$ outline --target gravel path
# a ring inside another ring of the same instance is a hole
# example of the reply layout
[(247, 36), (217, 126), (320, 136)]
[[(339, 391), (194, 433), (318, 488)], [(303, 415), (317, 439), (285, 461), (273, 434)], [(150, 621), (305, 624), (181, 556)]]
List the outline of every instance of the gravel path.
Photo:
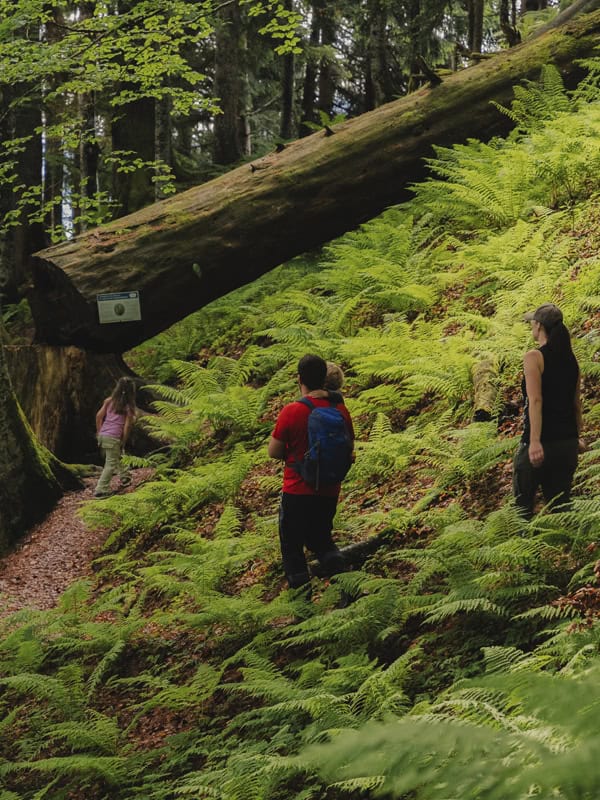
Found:
[[(97, 481), (95, 477), (85, 479), (85, 489), (65, 494), (46, 519), (31, 529), (19, 543), (16, 549), (0, 561), (0, 618), (22, 608), (48, 609), (56, 606), (60, 596), (71, 583), (91, 574), (91, 562), (99, 554), (107, 531), (90, 531), (77, 515), (77, 511), (83, 503), (93, 498), (93, 490)], [(149, 469), (131, 470), (132, 483), (127, 492), (131, 491), (153, 472)]]

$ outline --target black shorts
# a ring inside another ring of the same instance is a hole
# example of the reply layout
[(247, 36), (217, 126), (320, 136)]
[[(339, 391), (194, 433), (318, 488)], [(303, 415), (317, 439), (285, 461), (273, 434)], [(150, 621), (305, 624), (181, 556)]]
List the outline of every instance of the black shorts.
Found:
[(513, 461), (513, 492), (517, 505), (528, 519), (532, 516), (537, 488), (541, 486), (545, 502), (552, 505), (552, 510), (564, 510), (565, 506), (570, 500), (573, 476), (578, 462), (578, 439), (541, 442), (544, 450), (544, 461), (540, 467), (532, 467), (528, 453), (529, 443), (520, 443)]

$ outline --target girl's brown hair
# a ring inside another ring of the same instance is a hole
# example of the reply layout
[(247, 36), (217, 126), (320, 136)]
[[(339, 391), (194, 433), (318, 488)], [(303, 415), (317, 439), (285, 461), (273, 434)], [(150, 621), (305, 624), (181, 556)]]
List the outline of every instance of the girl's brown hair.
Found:
[(123, 414), (128, 413), (132, 414), (135, 412), (136, 392), (136, 386), (134, 381), (130, 378), (122, 377), (118, 381), (111, 395), (111, 402), (113, 411), (118, 414)]

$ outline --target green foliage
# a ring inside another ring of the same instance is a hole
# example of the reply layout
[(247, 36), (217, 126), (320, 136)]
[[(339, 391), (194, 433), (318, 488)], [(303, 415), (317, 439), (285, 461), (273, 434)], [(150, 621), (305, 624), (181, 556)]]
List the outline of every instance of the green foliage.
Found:
[[(555, 74), (519, 90), (512, 111), (522, 130), (504, 142), (473, 143), (437, 153), (437, 177), (417, 189), (414, 199), (328, 245), (321, 256), (293, 263), (216, 302), (134, 353), (160, 379), (167, 379), (149, 426), (168, 443), (149, 480), (132, 493), (87, 504), (81, 512), (87, 523), (107, 529), (107, 541), (94, 578), (72, 585), (54, 612), (21, 611), (0, 623), (0, 770), (7, 795), (29, 800), (87, 792), (91, 798), (171, 800), (175, 797), (300, 799), (369, 797), (452, 800), (541, 797), (584, 800), (598, 796), (596, 717), (599, 649), (597, 554), (599, 447), (593, 446), (583, 458), (572, 509), (523, 521), (507, 497), (510, 455), (520, 423), (516, 407), (522, 354), (531, 344), (520, 315), (545, 299), (559, 302), (573, 331), (584, 384), (586, 426), (597, 429), (596, 388), (600, 351), (597, 177), (600, 172), (595, 144), (600, 114), (593, 78), (574, 96), (565, 95)], [(313, 595), (281, 589), (276, 513), (280, 468), (266, 460), (265, 447), (276, 412), (297, 393), (295, 362), (310, 349), (342, 364), (347, 380), (343, 390), (358, 431), (357, 460), (345, 485), (336, 520), (337, 541), (363, 546), (370, 555), (360, 568), (312, 584)], [(497, 366), (497, 421), (473, 422), (473, 369), (484, 359)], [(379, 549), (365, 540), (380, 532)]]

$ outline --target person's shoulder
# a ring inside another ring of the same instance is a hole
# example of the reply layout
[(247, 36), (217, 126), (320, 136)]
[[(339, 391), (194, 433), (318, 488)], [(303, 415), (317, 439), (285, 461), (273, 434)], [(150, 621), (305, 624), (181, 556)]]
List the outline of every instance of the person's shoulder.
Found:
[(543, 364), (543, 354), (540, 349), (535, 348), (526, 352), (523, 359), (525, 365)]
[(280, 418), (293, 417), (298, 415), (298, 413), (302, 413), (303, 408), (308, 412), (308, 408), (305, 403), (301, 402), (298, 398), (284, 405), (280, 411), (278, 417)]

